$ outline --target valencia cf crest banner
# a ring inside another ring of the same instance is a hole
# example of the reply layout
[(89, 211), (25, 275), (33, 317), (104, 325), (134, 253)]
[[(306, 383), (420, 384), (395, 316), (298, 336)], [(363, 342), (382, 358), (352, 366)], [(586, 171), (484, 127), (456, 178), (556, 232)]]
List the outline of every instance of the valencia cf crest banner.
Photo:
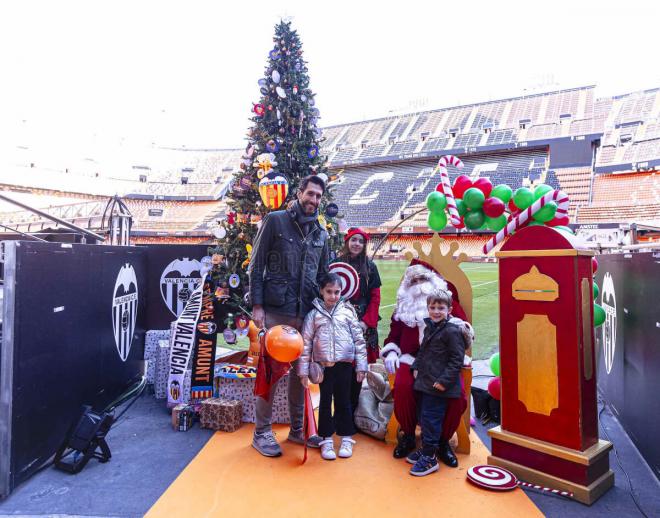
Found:
[[(206, 275), (204, 275), (200, 283), (191, 294), (185, 307), (177, 319), (171, 338), (168, 385), (168, 407), (184, 402), (182, 393), (184, 376), (196, 343), (196, 328), (200, 319), (203, 303), (204, 287), (208, 285), (206, 281)], [(195, 377), (193, 373), (193, 384)]]
[(194, 355), (191, 383), (191, 402), (194, 403), (213, 396), (213, 383), (215, 356), (216, 347), (215, 346), (217, 327), (215, 321), (213, 281), (207, 275), (202, 282), (203, 289), (202, 300), (202, 305), (199, 318), (196, 324)]

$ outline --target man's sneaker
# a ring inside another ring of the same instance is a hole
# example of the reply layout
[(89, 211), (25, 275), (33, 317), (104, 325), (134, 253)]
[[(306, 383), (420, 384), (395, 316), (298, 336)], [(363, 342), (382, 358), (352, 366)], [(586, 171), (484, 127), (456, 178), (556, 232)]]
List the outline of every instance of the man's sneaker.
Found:
[(321, 454), (322, 458), (326, 460), (335, 460), (337, 458), (334, 448), (333, 438), (328, 438), (320, 441)]
[(277, 457), (282, 455), (282, 450), (275, 437), (274, 433), (270, 431), (259, 433), (254, 432), (253, 437), (252, 445), (258, 452), (267, 457)]
[(353, 445), (357, 442), (350, 437), (342, 437), (340, 448), (338, 454), (339, 457), (344, 458), (350, 458), (352, 455), (352, 451)]
[[(304, 445), (304, 440), (303, 431), (302, 428), (297, 430), (291, 429), (290, 430), (287, 440), (296, 444)], [(322, 440), (322, 438), (317, 435), (312, 435), (314, 436), (310, 436), (307, 442), (307, 447), (312, 448), (319, 448), (319, 445)]]
[(422, 455), (422, 449), (418, 449), (407, 456), (406, 459), (407, 462), (414, 465), (419, 459)]
[(411, 469), (410, 474), (414, 476), (424, 476), (438, 470), (439, 466), (435, 456), (431, 457), (422, 454), (420, 457)]

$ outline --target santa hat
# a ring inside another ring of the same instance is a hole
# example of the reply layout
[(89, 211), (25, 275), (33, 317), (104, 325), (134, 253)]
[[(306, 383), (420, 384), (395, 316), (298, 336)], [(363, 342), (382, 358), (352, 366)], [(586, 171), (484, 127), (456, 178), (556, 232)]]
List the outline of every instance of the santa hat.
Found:
[(369, 240), (370, 238), (369, 234), (367, 233), (363, 230), (357, 227), (354, 227), (349, 229), (347, 234), (345, 235), (344, 240), (346, 243), (352, 237), (356, 235), (360, 235), (364, 238), (365, 242)]

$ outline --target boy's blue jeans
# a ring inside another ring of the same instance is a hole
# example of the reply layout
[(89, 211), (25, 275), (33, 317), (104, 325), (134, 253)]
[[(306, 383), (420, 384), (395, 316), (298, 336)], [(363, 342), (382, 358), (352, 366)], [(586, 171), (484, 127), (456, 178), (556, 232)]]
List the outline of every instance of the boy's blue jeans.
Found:
[(426, 393), (418, 392), (420, 405), (419, 415), (419, 420), (422, 432), (422, 453), (426, 456), (434, 456), (439, 444), (442, 431), (442, 425), (446, 411), (447, 405), (447, 399), (440, 396), (434, 396)]

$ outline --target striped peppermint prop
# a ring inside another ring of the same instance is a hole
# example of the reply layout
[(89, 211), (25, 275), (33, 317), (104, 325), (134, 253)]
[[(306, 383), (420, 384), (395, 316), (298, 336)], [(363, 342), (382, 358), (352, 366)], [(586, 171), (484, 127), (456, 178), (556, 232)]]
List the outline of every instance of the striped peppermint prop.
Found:
[(522, 487), (541, 491), (546, 492), (568, 498), (574, 498), (574, 493), (568, 491), (564, 491), (542, 486), (518, 480), (518, 485)]
[(447, 165), (451, 165), (461, 169), (465, 166), (459, 158), (452, 155), (447, 155), (440, 158), (437, 166), (440, 172), (443, 192), (447, 200), (447, 207), (450, 217), (450, 223), (454, 226), (460, 225), (460, 215), (458, 212), (452, 188), (450, 182), (447, 170)]
[(483, 246), (483, 250), (484, 254), (489, 253), (492, 249), (509, 235), (521, 227), (537, 212), (547, 203), (551, 201), (556, 202), (558, 206), (555, 217), (560, 218), (568, 215), (569, 198), (563, 191), (555, 190), (548, 193), (534, 202), (531, 206), (517, 214), (514, 218), (509, 221), (506, 227), (501, 230)]

